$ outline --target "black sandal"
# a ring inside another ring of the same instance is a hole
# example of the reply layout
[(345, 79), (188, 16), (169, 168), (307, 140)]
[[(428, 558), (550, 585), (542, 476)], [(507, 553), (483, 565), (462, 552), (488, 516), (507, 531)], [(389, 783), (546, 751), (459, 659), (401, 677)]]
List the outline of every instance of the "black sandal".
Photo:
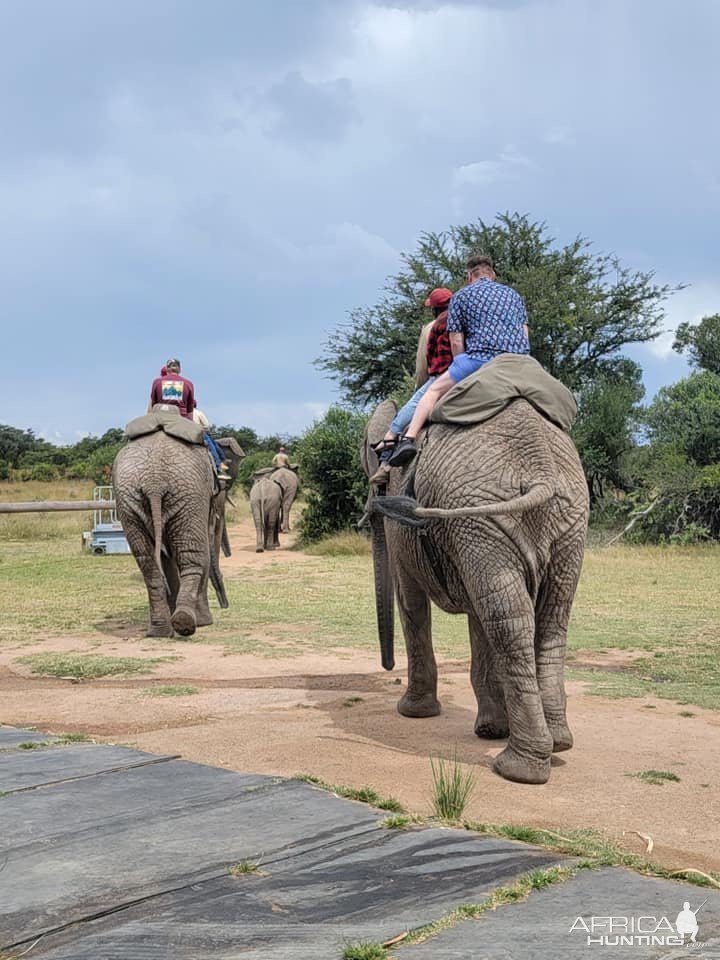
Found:
[(397, 439), (391, 440), (383, 439), (371, 447), (378, 456), (380, 464), (387, 462), (392, 455), (396, 448), (398, 440)]
[(412, 461), (417, 453), (417, 445), (415, 439), (404, 436), (400, 438), (395, 450), (388, 458), (388, 462), (391, 467), (399, 467), (404, 466)]

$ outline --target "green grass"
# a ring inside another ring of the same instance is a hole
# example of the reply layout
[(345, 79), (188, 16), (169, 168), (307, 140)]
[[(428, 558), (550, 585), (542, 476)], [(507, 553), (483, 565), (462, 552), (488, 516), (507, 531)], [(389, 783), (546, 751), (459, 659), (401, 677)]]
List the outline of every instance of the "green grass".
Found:
[(198, 687), (187, 685), (158, 685), (144, 688), (139, 691), (142, 695), (153, 697), (169, 697), (188, 696), (198, 694), (200, 691)]
[[(720, 545), (661, 548), (618, 545), (588, 548), (569, 630), (570, 676), (586, 683), (589, 692), (609, 697), (652, 696), (720, 710), (720, 656), (716, 641), (716, 625), (720, 620), (720, 591), (715, 590)], [(221, 612), (211, 597), (216, 623), (191, 637), (192, 642), (222, 644), (227, 654), (249, 653), (257, 656), (278, 657), (345, 648), (364, 652), (377, 650), (371, 557), (363, 552), (368, 543), (362, 535), (351, 534), (312, 549), (317, 553), (300, 563), (279, 553), (266, 567), (240, 569), (225, 578), (231, 608)], [(38, 526), (36, 535), (19, 542), (2, 533), (8, 517), (0, 517), (0, 608), (4, 609), (0, 645), (16, 646), (62, 635), (86, 636), (141, 633), (147, 621), (145, 588), (132, 556), (97, 558), (81, 552), (80, 533), (89, 526), (83, 514), (60, 514), (49, 517), (30, 517)], [(468, 659), (467, 621), (433, 610), (434, 650), (441, 658)], [(30, 485), (15, 484), (14, 495), (0, 493), (1, 499), (69, 497), (74, 489), (56, 489), (57, 485), (37, 485), (29, 495)], [(584, 656), (602, 657), (620, 649), (635, 655), (618, 670), (608, 671), (596, 663), (589, 669), (583, 662)], [(237, 516), (247, 516), (247, 502), (238, 494)], [(82, 484), (75, 484), (76, 499), (89, 494)], [(49, 539), (43, 526), (47, 521), (54, 531)], [(339, 548), (348, 539), (351, 546)]]
[(40, 653), (17, 658), (16, 662), (30, 667), (31, 673), (44, 676), (69, 677), (80, 679), (92, 679), (109, 676), (125, 676), (150, 673), (161, 663), (177, 659), (177, 657), (161, 657), (149, 658), (101, 656), (94, 654), (76, 654)]
[(438, 919), (411, 931), (403, 941), (403, 946), (424, 942), (460, 922), (471, 919), (477, 919), (484, 914), (507, 904), (524, 901), (531, 893), (556, 883), (560, 883), (572, 878), (576, 874), (577, 868), (556, 867), (535, 870), (522, 875), (511, 885), (496, 888), (486, 899), (476, 904), (461, 904)]
[(251, 860), (243, 860), (229, 867), (227, 872), (234, 877), (240, 877), (249, 875), (262, 876), (266, 876), (260, 869), (260, 860), (255, 861)]
[(371, 788), (367, 787), (355, 788), (327, 783), (319, 778), (312, 775), (300, 773), (295, 775), (294, 779), (316, 786), (345, 798), (368, 804), (377, 808), (400, 814), (405, 813), (403, 806), (393, 797), (384, 798)]
[(673, 772), (665, 771), (659, 771), (653, 769), (636, 773), (628, 774), (628, 776), (633, 776), (649, 784), (656, 785), (663, 785), (667, 782), (680, 782), (681, 778)]
[(380, 942), (365, 940), (355, 944), (350, 944), (345, 947), (342, 956), (342, 960), (383, 960), (388, 956), (387, 952)]
[(379, 824), (379, 826), (387, 829), (403, 829), (412, 825), (418, 821), (413, 816), (400, 814), (383, 819)]
[(431, 756), (430, 760), (433, 783), (432, 810), (437, 818), (453, 821), (460, 819), (474, 789), (475, 780), (471, 769), (464, 773), (456, 755), (452, 760), (436, 759)]
[(343, 701), (342, 706), (347, 708), (355, 706), (356, 704), (364, 702), (364, 698), (357, 696), (353, 696), (347, 698)]
[(332, 556), (370, 556), (372, 550), (370, 538), (360, 533), (346, 531), (333, 535), (313, 544), (307, 546), (303, 551), (310, 555), (323, 557)]

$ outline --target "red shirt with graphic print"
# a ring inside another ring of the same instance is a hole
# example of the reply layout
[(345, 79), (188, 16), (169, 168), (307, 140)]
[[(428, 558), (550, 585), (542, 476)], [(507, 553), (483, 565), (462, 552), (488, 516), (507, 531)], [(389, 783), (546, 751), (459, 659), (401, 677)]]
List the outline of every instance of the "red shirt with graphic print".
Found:
[(196, 406), (193, 383), (177, 373), (170, 373), (155, 379), (152, 384), (150, 397), (152, 405), (157, 404), (165, 404), (177, 406), (182, 416), (192, 420), (193, 411)]

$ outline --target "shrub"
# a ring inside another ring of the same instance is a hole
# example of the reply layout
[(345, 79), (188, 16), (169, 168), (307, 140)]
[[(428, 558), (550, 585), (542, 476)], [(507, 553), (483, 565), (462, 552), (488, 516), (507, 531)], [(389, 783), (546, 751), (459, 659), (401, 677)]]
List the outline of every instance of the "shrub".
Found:
[(339, 407), (331, 407), (322, 420), (316, 422), (301, 439), (298, 448), (300, 474), (307, 489), (306, 504), (299, 526), (301, 541), (313, 542), (340, 530), (347, 529), (362, 516), (367, 496), (367, 481), (360, 463), (359, 452), (367, 419), (365, 415)]
[(29, 471), (28, 479), (43, 482), (57, 479), (59, 475), (59, 471), (52, 463), (42, 462), (34, 465)]

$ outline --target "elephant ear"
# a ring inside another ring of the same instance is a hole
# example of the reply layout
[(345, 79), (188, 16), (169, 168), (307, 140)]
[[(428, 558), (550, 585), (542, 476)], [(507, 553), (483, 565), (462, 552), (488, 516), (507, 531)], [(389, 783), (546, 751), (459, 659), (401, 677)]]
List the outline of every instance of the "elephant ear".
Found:
[(393, 400), (385, 400), (375, 409), (366, 426), (360, 456), (363, 469), (368, 477), (372, 476), (378, 468), (379, 463), (377, 453), (371, 448), (383, 439), (397, 411), (397, 406)]
[(245, 457), (245, 453), (237, 442), (234, 437), (223, 437), (216, 440), (217, 445), (220, 447), (223, 457), (229, 464), (228, 470), (234, 482), (237, 476), (241, 460)]

